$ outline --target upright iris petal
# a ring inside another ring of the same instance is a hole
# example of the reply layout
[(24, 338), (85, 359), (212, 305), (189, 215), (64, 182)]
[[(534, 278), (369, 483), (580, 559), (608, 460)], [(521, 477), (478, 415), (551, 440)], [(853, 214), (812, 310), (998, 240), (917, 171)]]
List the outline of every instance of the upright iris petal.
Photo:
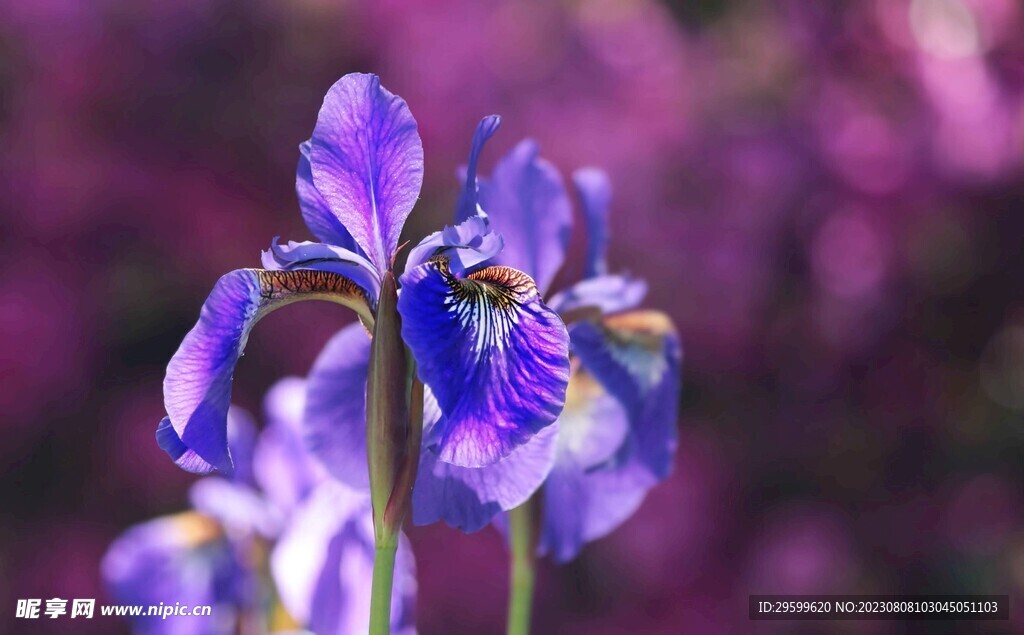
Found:
[(300, 144), (300, 157), (296, 173), (296, 191), (304, 221), (314, 236), (322, 242), (337, 246), (356, 253), (359, 249), (355, 240), (337, 217), (331, 211), (326, 201), (314, 185), (310, 161), (311, 143), (307, 141)]
[(623, 274), (607, 274), (582, 280), (566, 290), (558, 293), (550, 299), (549, 305), (564, 317), (571, 312), (590, 308), (596, 310), (602, 315), (612, 314), (635, 308), (642, 302), (647, 292), (647, 285), (644, 280)]
[(311, 138), (310, 160), (313, 182), (334, 215), (368, 256), (381, 274), (388, 269), (397, 247), (401, 230), (419, 195), (423, 176), (423, 151), (416, 123), (405, 102), (382, 87), (376, 75), (348, 74), (335, 83), (327, 93)]
[(608, 234), (608, 214), (611, 198), (611, 184), (606, 172), (596, 168), (583, 168), (573, 173), (573, 182), (582, 205), (582, 210), (586, 223), (588, 238), (585, 272), (587, 278), (606, 274), (608, 269), (606, 258)]
[(480, 216), (472, 216), (453, 227), (447, 227), (428, 236), (412, 249), (406, 264), (407, 271), (423, 264), (436, 256), (445, 255), (449, 258), (449, 265), (452, 272), (458, 275), (497, 256), (503, 250), (503, 240), (501, 236), (491, 231), (487, 220)]
[(461, 191), (456, 208), (456, 222), (461, 223), (473, 216), (479, 216), (486, 217), (486, 212), (479, 205), (479, 191), (477, 177), (477, 170), (479, 158), (485, 144), (495, 133), (500, 126), (501, 118), (495, 114), (482, 119), (477, 126), (473, 138), (468, 162), (465, 168), (465, 174), (463, 178), (464, 186)]
[(498, 162), (489, 180), (479, 181), (479, 202), (497, 232), (503, 235), (506, 247), (496, 262), (525, 272), (533, 277), (541, 294), (546, 294), (564, 260), (572, 224), (571, 204), (561, 176), (555, 167), (540, 157), (538, 145), (533, 140), (524, 140)]
[(187, 335), (169, 363), (164, 383), (164, 396), (170, 427), (163, 423), (157, 430), (161, 446), (180, 464), (184, 463), (200, 472), (212, 467), (224, 472), (232, 472), (233, 466), (227, 442), (226, 419), (231, 393), (231, 378), (236, 364), (243, 351), (251, 328), (265, 314), (288, 303), (303, 299), (325, 299), (351, 307), (371, 319), (365, 290), (339, 274), (306, 270), (289, 272), (245, 269), (228, 273), (218, 281), (202, 308), (198, 322)]
[(682, 355), (679, 340), (671, 321), (664, 314), (653, 311), (635, 311), (605, 318), (601, 323), (581, 322), (573, 325), (571, 332), (573, 351), (580, 359), (585, 368), (600, 381), (602, 385), (624, 405), (631, 421), (631, 452), (660, 480), (670, 473), (678, 435), (676, 426), (681, 362)]
[(436, 448), (441, 460), (470, 468), (497, 462), (557, 418), (563, 404), (568, 377), (568, 340), (565, 328), (558, 316), (543, 304), (534, 282), (520, 271), (506, 267), (489, 267), (461, 279), (450, 272), (447, 258), (442, 257), (404, 273), (402, 277), (403, 289), (397, 306), (402, 318), (402, 336), (417, 361), (419, 376), (432, 390), (445, 417), (436, 435)]

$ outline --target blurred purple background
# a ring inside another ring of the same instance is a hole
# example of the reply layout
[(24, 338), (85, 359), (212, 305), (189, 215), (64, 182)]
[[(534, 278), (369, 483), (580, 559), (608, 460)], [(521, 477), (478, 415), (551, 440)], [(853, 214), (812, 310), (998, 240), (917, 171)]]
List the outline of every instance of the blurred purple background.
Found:
[[(1024, 9), (1016, 0), (726, 1), (658, 3), (651, 0), (361, 2), (0, 0), (0, 489), (0, 619), (11, 618), (16, 597), (104, 597), (97, 564), (110, 540), (131, 523), (185, 508), (190, 476), (174, 466), (152, 440), (162, 409), (162, 370), (221, 272), (256, 264), (273, 235), (306, 240), (293, 190), (297, 145), (309, 135), (325, 90), (345, 72), (370, 71), (407, 100), (419, 123), (427, 157), (425, 194), (405, 231), (413, 241), (451, 218), (458, 167), (480, 116), (501, 113), (505, 124), (485, 156), (485, 168), (522, 136), (532, 135), (564, 173), (588, 163), (607, 167), (614, 181), (612, 264), (651, 281), (650, 305), (668, 310), (681, 330), (686, 354), (680, 449), (675, 473), (626, 525), (563, 568), (543, 564), (535, 618), (538, 634), (823, 632), (820, 624), (748, 623), (746, 599), (750, 593), (1010, 593), (1014, 623), (957, 631), (953, 624), (831, 623), (828, 632), (1024, 632), (1024, 330)], [(493, 529), (468, 536), (434, 525), (412, 530), (420, 574), (419, 626), (423, 635), (501, 632), (507, 586), (504, 548)], [(305, 374), (323, 342), (350, 317), (333, 306), (305, 306), (273, 314), (254, 334), (236, 377), (235, 401), (257, 412), (263, 391), (282, 374)], [(30, 623), (31, 632), (126, 633), (112, 618)]]

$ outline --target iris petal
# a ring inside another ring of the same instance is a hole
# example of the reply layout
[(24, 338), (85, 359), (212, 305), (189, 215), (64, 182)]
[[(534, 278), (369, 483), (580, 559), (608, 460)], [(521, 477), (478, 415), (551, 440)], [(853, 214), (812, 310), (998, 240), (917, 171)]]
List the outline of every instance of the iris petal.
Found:
[(314, 456), (307, 451), (303, 437), (303, 421), (306, 399), (306, 381), (297, 377), (287, 377), (274, 384), (263, 401), (268, 424), (259, 436), (254, 453), (254, 477), (259, 488), (276, 507), (287, 512), (295, 508), (317, 484), (326, 477), (326, 472)]
[[(318, 487), (292, 518), (291, 523), (274, 549), (271, 558), (271, 570), (283, 603), (291, 615), (319, 635), (344, 635), (368, 632), (371, 580), (374, 552), (373, 529), (369, 498), (338, 483), (327, 481)], [(392, 598), (392, 634), (411, 635), (415, 634), (414, 609), (416, 589), (415, 566), (408, 541), (403, 534), (399, 541)]]
[(550, 299), (549, 305), (565, 318), (570, 312), (591, 308), (603, 315), (616, 313), (635, 308), (643, 301), (647, 291), (647, 285), (644, 280), (623, 274), (612, 274), (588, 278), (557, 294)]
[(301, 242), (290, 241), (285, 245), (280, 245), (275, 237), (269, 250), (262, 252), (261, 259), (265, 269), (275, 271), (319, 270), (340, 274), (350, 279), (366, 291), (369, 298), (375, 302), (380, 290), (380, 278), (373, 265), (361, 255), (347, 249), (328, 244), (305, 241)]
[(573, 351), (580, 359), (584, 368), (598, 379), (625, 407), (631, 422), (630, 452), (658, 478), (663, 479), (670, 473), (678, 436), (676, 425), (682, 354), (678, 336), (669, 318), (658, 311), (635, 311), (609, 317), (601, 322), (580, 322), (573, 325), (571, 332)]
[(560, 432), (557, 446), (557, 460), (561, 463), (571, 461), (582, 469), (587, 470), (597, 467), (613, 458), (626, 441), (630, 427), (628, 415), (618, 400), (608, 394), (604, 387), (585, 371), (577, 368), (570, 378), (565, 407), (559, 418)]
[[(476, 531), (486, 525), (497, 512), (510, 509), (520, 504), (539, 488), (554, 463), (556, 426), (549, 426), (503, 460), (493, 465), (477, 468), (459, 467), (439, 460), (436, 451), (428, 448), (442, 416), (436, 401), (429, 387), (425, 389), (424, 436), (429, 442), (422, 448), (418, 474), (413, 493), (413, 520), (419, 526), (441, 520), (466, 532)], [(308, 378), (309, 398), (305, 420), (307, 444), (336, 479), (363, 492), (368, 491), (365, 406), (365, 397), (370, 342), (364, 331), (356, 324), (342, 330), (332, 338), (318, 357)]]
[[(468, 533), (484, 528), (498, 512), (509, 510), (525, 502), (542, 484), (554, 465), (558, 424), (553, 424), (545, 428), (527, 442), (515, 449), (504, 459), (494, 464), (477, 468), (462, 467), (441, 461), (433, 449), (423, 448), (416, 485), (413, 491), (413, 522), (418, 525), (430, 524), (442, 520), (451, 526)], [(425, 397), (425, 421), (424, 438), (430, 440), (442, 425), (438, 425), (441, 415), (433, 396), (428, 391)]]
[(378, 76), (354, 73), (342, 77), (327, 93), (311, 138), (310, 160), (313, 182), (332, 212), (364, 251), (380, 273), (387, 270), (397, 247), (401, 230), (419, 195), (423, 177), (423, 151), (415, 120), (404, 101), (381, 87)]
[(267, 502), (256, 489), (245, 484), (218, 477), (208, 477), (195, 482), (189, 490), (189, 500), (196, 510), (216, 520), (234, 535), (250, 535), (257, 534), (267, 537), (274, 537), (280, 529), (282, 519), (279, 511)]
[(539, 157), (539, 148), (533, 140), (526, 140), (521, 142), (497, 164), (490, 179), (479, 181), (479, 203), (496, 231), (502, 234), (506, 247), (497, 259), (496, 263), (518, 269), (533, 277), (541, 294), (546, 293), (564, 260), (572, 225), (571, 204), (560, 173), (551, 163)]
[[(255, 420), (247, 411), (236, 406), (230, 406), (227, 418), (228, 443), (235, 470), (230, 479), (217, 477), (201, 479), (192, 485), (189, 492), (190, 501), (196, 510), (216, 520), (233, 531), (248, 534), (256, 533), (266, 536), (273, 536), (280, 527), (280, 514), (259, 493), (256, 488), (255, 472), (259, 465), (255, 457), (257, 442), (257, 428)], [(260, 434), (259, 441), (263, 440)]]
[(458, 275), (485, 262), (500, 253), (503, 247), (503, 240), (501, 236), (491, 231), (485, 218), (478, 216), (472, 216), (453, 227), (446, 227), (442, 230), (429, 235), (411, 250), (406, 266), (407, 271), (418, 266), (439, 255), (447, 255), (450, 260), (450, 270)]
[(366, 392), (371, 340), (360, 324), (353, 324), (342, 329), (330, 339), (315, 361), (307, 380), (307, 397), (304, 421), (304, 434), (307, 447), (336, 479), (358, 490), (369, 491), (367, 456)]
[(622, 405), (585, 371), (577, 370), (570, 379), (566, 406), (558, 421), (560, 426), (555, 466), (544, 487), (544, 511), (539, 547), (540, 553), (550, 553), (556, 562), (565, 562), (575, 557), (586, 542), (603, 537), (628, 518), (641, 503), (646, 493), (657, 481), (646, 469), (638, 468), (636, 462), (620, 465), (609, 463), (626, 443), (630, 427), (629, 417)]
[(611, 185), (609, 177), (604, 171), (597, 168), (583, 168), (573, 173), (573, 182), (581, 202), (588, 233), (585, 278), (606, 274), (608, 269), (606, 258), (608, 235), (608, 214), (611, 198)]
[(621, 466), (587, 472), (574, 463), (560, 463), (552, 470), (544, 489), (545, 510), (538, 549), (541, 554), (550, 553), (555, 562), (564, 563), (576, 557), (585, 543), (602, 538), (619, 526), (638, 509), (649, 489), (657, 482), (646, 468), (634, 461)]
[(496, 115), (490, 115), (479, 122), (473, 137), (468, 163), (465, 167), (465, 174), (462, 178), (464, 185), (459, 197), (456, 209), (456, 222), (460, 223), (473, 216), (487, 217), (485, 211), (479, 206), (478, 199), (477, 169), (479, 158), (486, 141), (492, 137), (500, 126), (501, 118)]
[(398, 308), (402, 318), (402, 336), (417, 361), (419, 376), (432, 390), (446, 418), (437, 433), (436, 451), (442, 461), (466, 467), (478, 467), (497, 462), (556, 419), (563, 405), (569, 370), (567, 332), (559, 317), (544, 304), (533, 281), (522, 272), (506, 267), (489, 267), (462, 279), (451, 274), (447, 258), (440, 258), (405, 273)]
[(198, 454), (183, 443), (171, 423), (169, 417), (164, 417), (157, 426), (156, 437), (158, 444), (178, 466), (186, 471), (198, 474), (205, 474), (215, 471), (215, 467), (201, 458)]
[(204, 304), (197, 323), (184, 339), (169, 363), (164, 382), (164, 400), (170, 423), (180, 442), (176, 445), (164, 429), (161, 444), (177, 462), (187, 455), (180, 446), (191, 451), (206, 463), (223, 472), (230, 472), (234, 469), (227, 442), (227, 415), (230, 399), (232, 374), (245, 346), (251, 328), (265, 314), (279, 307), (297, 300), (312, 299), (328, 300), (348, 306), (368, 316), (369, 311), (365, 292), (351, 280), (337, 274), (319, 271), (272, 271), (245, 269), (228, 273), (219, 280)]
[(300, 157), (296, 174), (296, 190), (303, 218), (308, 228), (318, 240), (355, 252), (359, 250), (355, 240), (330, 209), (326, 201), (313, 184), (312, 172), (310, 163), (311, 143), (307, 141), (300, 144)]

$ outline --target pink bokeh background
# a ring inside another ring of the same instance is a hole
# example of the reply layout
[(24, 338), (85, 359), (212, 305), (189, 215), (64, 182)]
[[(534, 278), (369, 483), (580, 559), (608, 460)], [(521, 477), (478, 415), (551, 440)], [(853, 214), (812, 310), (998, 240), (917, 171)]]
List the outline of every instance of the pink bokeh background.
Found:
[[(12, 617), (15, 597), (104, 597), (97, 564), (110, 540), (130, 524), (185, 508), (190, 476), (177, 469), (154, 443), (164, 367), (220, 273), (256, 263), (272, 236), (306, 240), (293, 191), (297, 144), (308, 137), (325, 89), (345, 72), (371, 71), (407, 100), (419, 124), (427, 158), (425, 190), (404, 237), (415, 240), (450, 219), (459, 167), (478, 118), (495, 112), (505, 118), (483, 167), (528, 134), (564, 172), (595, 163), (609, 170), (614, 183), (611, 262), (650, 281), (649, 305), (669, 312), (682, 334), (686, 357), (677, 469), (624, 526), (567, 566), (542, 565), (535, 617), (538, 633), (811, 633), (820, 625), (747, 621), (747, 596), (753, 593), (998, 593), (1024, 599), (1024, 336), (1024, 11), (1015, 0), (877, 0), (854, 3), (475, 0), (102, 2), (0, 0), (0, 486), (0, 620)], [(501, 632), (507, 584), (504, 545), (492, 529), (468, 536), (434, 525), (411, 530), (420, 572), (419, 628), (424, 635)], [(273, 314), (253, 335), (235, 381), (236, 401), (253, 410), (275, 378), (306, 373), (321, 345), (350, 318), (334, 306), (304, 306)], [(127, 633), (111, 619), (31, 623), (32, 632)], [(829, 633), (918, 633), (898, 622), (849, 622)], [(1018, 615), (988, 632), (1024, 628)], [(919, 632), (958, 632), (955, 625), (934, 623)]]

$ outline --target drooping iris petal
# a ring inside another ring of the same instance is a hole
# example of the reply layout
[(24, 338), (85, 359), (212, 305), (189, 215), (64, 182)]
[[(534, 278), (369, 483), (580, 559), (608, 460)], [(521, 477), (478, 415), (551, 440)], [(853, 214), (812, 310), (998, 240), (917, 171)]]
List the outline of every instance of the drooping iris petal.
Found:
[(572, 463), (557, 463), (544, 486), (544, 514), (538, 551), (542, 554), (550, 553), (555, 562), (564, 563), (576, 557), (584, 544), (604, 537), (620, 525), (638, 509), (648, 490), (658, 482), (648, 470), (637, 462), (630, 462), (614, 468), (599, 468), (589, 472)]
[[(464, 468), (440, 461), (436, 452), (430, 448), (441, 412), (428, 386), (424, 398), (424, 438), (418, 474), (413, 493), (414, 523), (422, 525), (443, 520), (452, 526), (470, 532), (482, 528), (498, 511), (511, 509), (524, 501), (540, 486), (553, 464), (557, 426), (549, 426), (499, 463), (481, 468)], [(369, 358), (369, 339), (357, 324), (341, 331), (330, 340), (316, 361), (308, 379), (310, 399), (305, 420), (308, 444), (335, 478), (363, 492), (368, 491), (366, 441), (365, 396)]]
[(560, 173), (552, 164), (540, 158), (537, 144), (531, 140), (524, 140), (498, 162), (489, 180), (479, 179), (479, 205), (485, 210), (493, 228), (504, 237), (505, 248), (495, 262), (526, 272), (533, 277), (541, 294), (546, 293), (564, 260), (572, 225), (571, 204)]
[(678, 407), (680, 372), (682, 354), (678, 336), (669, 318), (658, 311), (635, 311), (606, 318), (603, 322), (580, 322), (572, 325), (571, 332), (573, 352), (578, 356), (586, 370), (596, 377), (625, 407), (631, 422), (631, 453), (660, 480), (670, 473), (678, 437), (676, 423)]
[(406, 271), (421, 265), (436, 256), (445, 255), (449, 257), (451, 271), (458, 275), (495, 257), (503, 249), (503, 238), (490, 230), (488, 222), (480, 216), (472, 216), (453, 227), (447, 226), (441, 231), (432, 233), (411, 250), (406, 266)]
[(157, 443), (180, 468), (186, 471), (198, 474), (205, 474), (213, 472), (216, 468), (201, 458), (198, 454), (183, 443), (172, 425), (169, 417), (164, 417), (158, 424), (156, 435)]
[[(234, 582), (240, 570), (232, 551), (216, 522), (195, 512), (190, 512), (148, 521), (128, 529), (111, 544), (101, 563), (102, 576), (112, 598), (118, 603), (148, 606), (181, 604), (186, 606), (236, 604), (239, 599), (232, 594), (239, 586)], [(160, 615), (148, 616), (131, 617), (133, 632), (146, 635), (226, 635), (235, 632), (235, 621), (196, 617), (185, 620), (163, 620)]]
[(325, 469), (307, 450), (304, 440), (303, 421), (306, 398), (306, 381), (297, 377), (286, 377), (273, 384), (263, 401), (268, 423), (259, 436), (254, 453), (254, 474), (256, 483), (269, 501), (279, 509), (286, 513), (295, 508), (326, 475)]
[(608, 463), (627, 441), (630, 425), (628, 415), (619, 401), (607, 393), (603, 387), (585, 371), (577, 370), (570, 379), (565, 408), (559, 418), (559, 431), (555, 466), (544, 487), (544, 509), (539, 546), (540, 553), (551, 553), (556, 562), (565, 562), (575, 557), (584, 543), (604, 536), (620, 524), (636, 510), (648, 489), (658, 481), (645, 469), (636, 469), (636, 462), (622, 466)]
[(223, 472), (231, 473), (233, 465), (227, 442), (227, 413), (230, 400), (232, 374), (245, 346), (251, 328), (265, 314), (281, 306), (298, 300), (317, 299), (332, 301), (352, 308), (363, 315), (370, 316), (365, 292), (349, 279), (334, 273), (310, 270), (290, 271), (272, 271), (245, 269), (226, 274), (217, 283), (202, 308), (198, 322), (185, 337), (178, 350), (169, 362), (164, 382), (164, 399), (168, 417), (181, 445), (174, 443), (164, 429), (160, 443), (177, 462), (181, 462), (189, 450), (204, 462)]
[[(369, 496), (355, 492), (336, 482), (326, 481), (317, 488), (294, 516), (271, 556), (271, 570), (283, 603), (291, 615), (318, 635), (343, 635), (368, 632), (374, 541)], [(415, 566), (409, 544), (403, 535), (399, 541), (392, 598), (392, 634), (411, 635), (415, 634), (414, 615), (416, 587)]]
[(486, 218), (486, 212), (478, 204), (477, 168), (480, 154), (486, 141), (491, 138), (500, 126), (501, 120), (500, 116), (490, 115), (480, 121), (475, 131), (472, 142), (471, 150), (463, 179), (464, 186), (461, 190), (456, 209), (456, 223), (461, 223), (473, 216), (481, 216)]
[(313, 180), (310, 162), (311, 143), (307, 141), (300, 144), (300, 155), (296, 175), (296, 190), (303, 218), (307, 226), (316, 238), (322, 242), (343, 248), (357, 253), (358, 247), (354, 239), (338, 218), (331, 211), (326, 201), (313, 184)]
[(573, 182), (580, 200), (587, 228), (587, 252), (585, 266), (585, 278), (606, 274), (608, 269), (606, 258), (608, 235), (608, 214), (612, 191), (610, 180), (605, 172), (597, 168), (583, 168), (573, 173)]
[(565, 316), (571, 312), (589, 308), (597, 309), (601, 315), (613, 314), (635, 308), (643, 301), (647, 291), (647, 285), (644, 280), (623, 274), (609, 274), (586, 279), (557, 294), (550, 299), (549, 306), (569, 321)]
[(423, 177), (423, 151), (416, 123), (405, 101), (384, 89), (375, 75), (353, 73), (343, 77), (331, 87), (324, 99), (311, 140), (310, 162), (314, 185), (334, 214), (368, 256), (381, 274), (387, 270), (397, 247), (401, 230), (419, 195)]
[(563, 406), (569, 367), (566, 329), (558, 316), (543, 304), (534, 282), (522, 272), (506, 267), (489, 267), (462, 279), (451, 274), (446, 258), (441, 258), (404, 273), (398, 309), (402, 317), (402, 336), (417, 361), (419, 376), (432, 390), (445, 417), (436, 434), (436, 451), (442, 461), (466, 467), (488, 466), (509, 454), (556, 418)]
[(494, 464), (482, 467), (462, 467), (439, 460), (436, 452), (428, 447), (438, 428), (438, 422), (442, 415), (429, 389), (425, 393), (424, 426), (425, 447), (422, 452), (416, 484), (413, 490), (413, 522), (418, 525), (430, 524), (442, 520), (451, 526), (468, 533), (484, 528), (498, 512), (509, 510), (522, 504), (538, 489), (550, 472), (554, 463), (558, 423), (545, 428), (527, 442), (515, 449), (504, 459)]
[[(227, 429), (228, 443), (232, 458), (236, 464), (234, 478), (252, 482), (252, 453), (255, 436), (255, 425), (248, 413), (238, 407), (229, 407), (227, 418)], [(183, 443), (171, 423), (169, 417), (165, 417), (159, 424), (156, 433), (157, 444), (165, 451), (178, 466), (187, 471), (199, 474), (207, 474), (214, 471), (214, 466), (204, 460), (193, 450)]]
[(373, 265), (362, 256), (350, 250), (329, 244), (308, 242), (298, 242), (290, 241), (284, 246), (278, 244), (278, 239), (274, 237), (270, 249), (261, 253), (261, 260), (265, 269), (273, 271), (292, 271), (306, 269), (325, 271), (340, 274), (350, 279), (366, 291), (369, 298), (375, 301), (379, 293), (380, 285), (380, 278)]
[(315, 361), (307, 379), (307, 392), (304, 423), (304, 435), (307, 446), (334, 478), (358, 490), (369, 491), (367, 456), (366, 390), (371, 341), (361, 324), (356, 323), (342, 329), (330, 339)]

